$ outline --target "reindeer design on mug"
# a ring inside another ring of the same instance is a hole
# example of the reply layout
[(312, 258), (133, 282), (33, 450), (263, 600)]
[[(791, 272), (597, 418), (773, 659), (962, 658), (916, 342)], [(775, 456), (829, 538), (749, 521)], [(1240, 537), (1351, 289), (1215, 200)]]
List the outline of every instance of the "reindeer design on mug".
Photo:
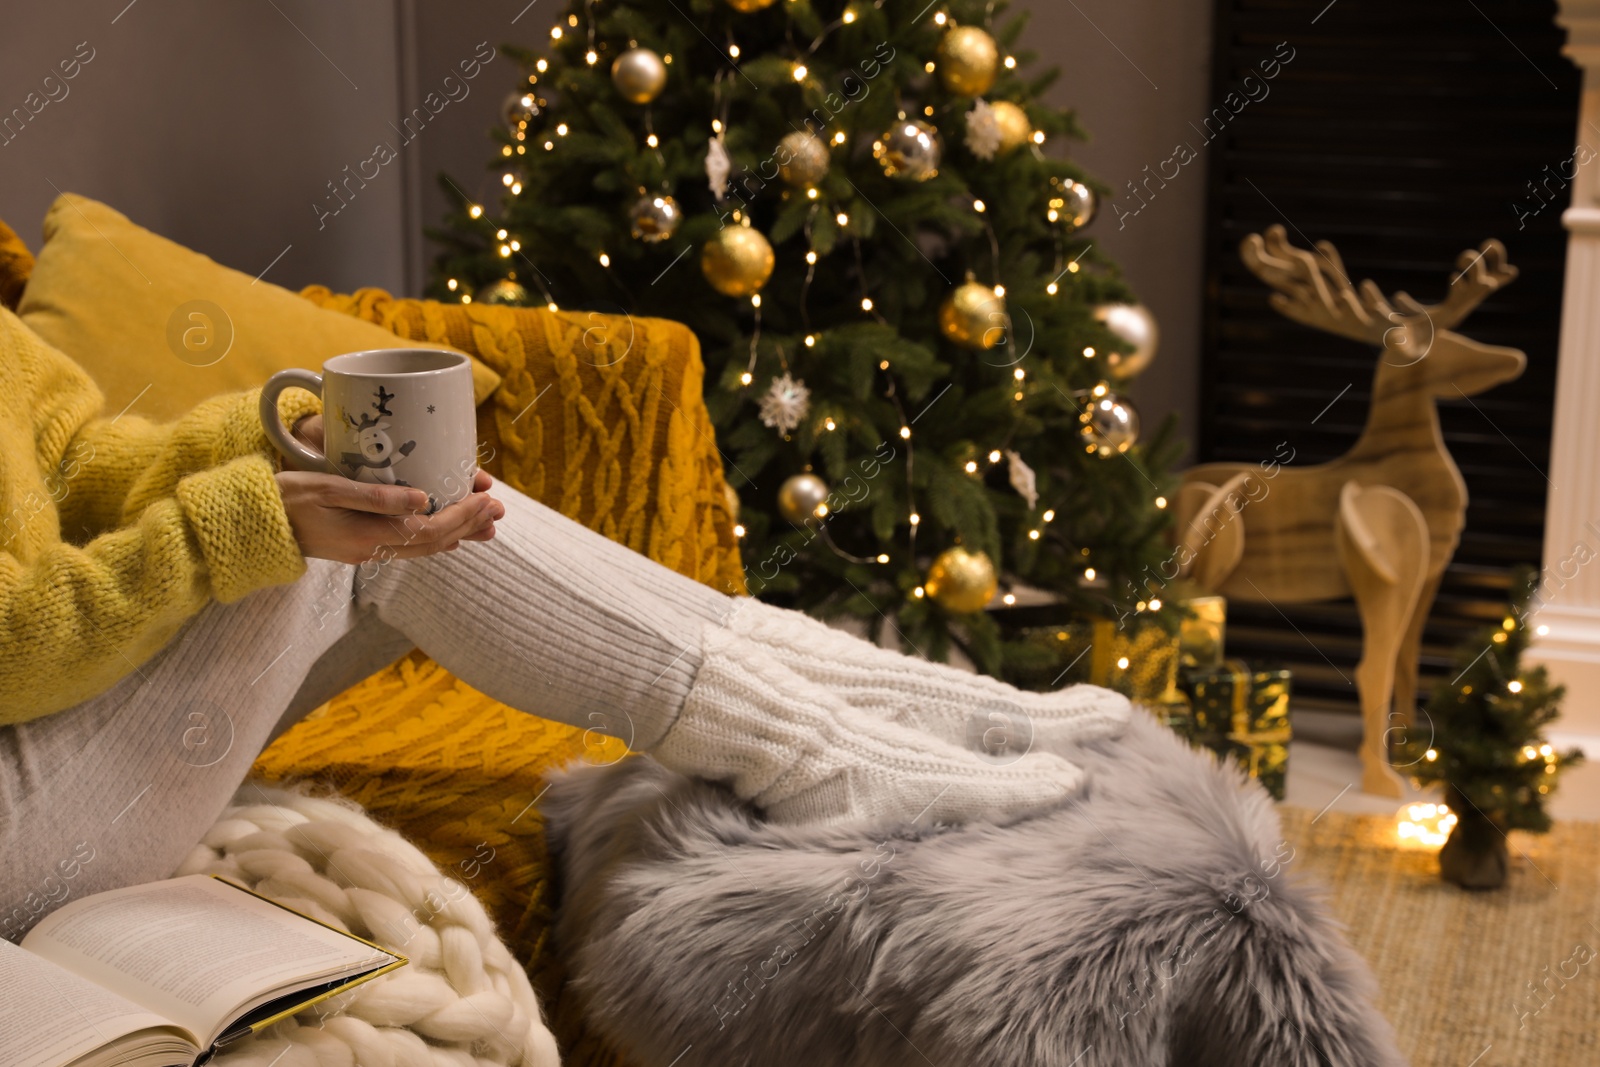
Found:
[(395, 466), (409, 456), (416, 444), (414, 439), (395, 446), (388, 432), (390, 424), (383, 419), (394, 416), (386, 404), (397, 395), (387, 391), (380, 385), (376, 391), (377, 401), (371, 405), (377, 414), (362, 413), (358, 420), (345, 413), (344, 419), (356, 433), (357, 452), (343, 452), (341, 458), (343, 464), (357, 481), (405, 486), (409, 484), (396, 478)]

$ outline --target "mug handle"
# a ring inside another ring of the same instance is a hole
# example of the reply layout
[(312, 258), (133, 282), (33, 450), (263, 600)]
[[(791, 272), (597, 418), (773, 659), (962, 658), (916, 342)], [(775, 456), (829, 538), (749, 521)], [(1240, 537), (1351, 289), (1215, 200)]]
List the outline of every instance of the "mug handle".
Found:
[(267, 438), (282, 455), (286, 466), (303, 471), (326, 473), (334, 470), (325, 455), (311, 449), (302, 443), (284, 426), (278, 410), (278, 399), (284, 390), (291, 387), (301, 387), (321, 397), (323, 381), (321, 375), (309, 370), (293, 368), (274, 373), (262, 388), (259, 400), (260, 421)]

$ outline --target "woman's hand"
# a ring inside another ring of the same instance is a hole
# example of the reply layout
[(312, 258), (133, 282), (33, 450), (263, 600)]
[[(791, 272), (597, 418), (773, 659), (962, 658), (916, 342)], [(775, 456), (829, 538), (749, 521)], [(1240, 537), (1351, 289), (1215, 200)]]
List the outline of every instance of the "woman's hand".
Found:
[[(504, 506), (487, 494), (493, 479), (481, 470), (476, 473), (471, 494), (431, 515), (426, 515), (427, 497), (420, 489), (359, 482), (331, 474), (289, 471), (275, 475), (294, 534), (304, 556), (358, 564), (372, 559), (413, 558), (456, 549), (462, 540), (487, 541), (494, 537), (494, 522), (504, 515)], [(310, 420), (301, 420), (297, 432)]]

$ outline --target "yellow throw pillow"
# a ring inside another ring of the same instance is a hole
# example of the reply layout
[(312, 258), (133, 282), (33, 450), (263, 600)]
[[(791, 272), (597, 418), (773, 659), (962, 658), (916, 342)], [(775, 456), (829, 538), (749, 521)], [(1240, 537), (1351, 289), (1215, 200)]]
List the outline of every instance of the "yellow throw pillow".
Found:
[[(108, 410), (116, 411), (135, 401), (133, 412), (155, 419), (175, 419), (209, 396), (259, 386), (274, 372), (291, 367), (319, 369), (324, 360), (340, 353), (404, 344), (383, 328), (317, 307), (289, 291), (234, 270), (141, 228), (110, 207), (72, 193), (57, 198), (44, 219), (44, 242), (17, 309), (27, 326), (81, 365), (106, 394)], [(499, 375), (474, 358), (474, 398), (481, 403), (499, 384)]]

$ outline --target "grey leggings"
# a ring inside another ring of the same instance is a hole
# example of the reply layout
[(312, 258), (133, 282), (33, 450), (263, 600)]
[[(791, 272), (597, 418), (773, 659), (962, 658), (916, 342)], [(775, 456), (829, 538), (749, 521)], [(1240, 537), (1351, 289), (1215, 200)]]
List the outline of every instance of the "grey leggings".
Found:
[[(167, 877), (218, 816), (270, 739), (321, 703), (417, 646), (477, 689), (515, 707), (619, 736), (636, 748), (650, 747), (672, 725), (698, 667), (700, 620), (714, 613), (721, 595), (682, 579), (501, 484), (493, 492), (508, 508), (494, 539), (423, 559), (353, 566), (313, 559), (300, 581), (204, 609), (159, 653), (104, 694), (63, 712), (0, 730), (0, 936), (16, 940), (53, 907), (91, 892)], [(636, 578), (681, 593), (682, 614), (628, 591)], [(605, 676), (608, 700), (596, 701), (593, 680)]]

